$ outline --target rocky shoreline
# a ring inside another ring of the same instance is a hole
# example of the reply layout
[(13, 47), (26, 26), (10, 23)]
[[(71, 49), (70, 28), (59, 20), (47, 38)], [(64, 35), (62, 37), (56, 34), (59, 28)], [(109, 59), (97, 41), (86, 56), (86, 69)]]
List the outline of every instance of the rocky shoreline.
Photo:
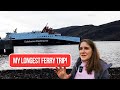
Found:
[[(53, 69), (25, 69), (21, 70), (4, 70), (0, 71), (0, 79), (59, 79), (56, 74), (55, 74)], [(115, 67), (117, 68), (110, 68), (109, 70), (110, 76), (111, 74), (110, 79), (120, 79), (120, 67)], [(71, 70), (72, 69), (67, 69), (67, 73), (69, 73)]]

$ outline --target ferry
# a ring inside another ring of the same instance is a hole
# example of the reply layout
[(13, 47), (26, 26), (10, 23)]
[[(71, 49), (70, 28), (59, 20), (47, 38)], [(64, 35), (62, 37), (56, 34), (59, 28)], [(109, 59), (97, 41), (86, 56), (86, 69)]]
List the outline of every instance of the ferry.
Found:
[(13, 33), (6, 33), (5, 41), (6, 40), (11, 40), (14, 47), (15, 46), (26, 46), (41, 45), (63, 45), (74, 44), (78, 44), (80, 41), (80, 37), (64, 36), (63, 36), (59, 33), (57, 33), (51, 28), (46, 25), (43, 29), (42, 31), (37, 31), (27, 32), (17, 33), (17, 28), (15, 29)]

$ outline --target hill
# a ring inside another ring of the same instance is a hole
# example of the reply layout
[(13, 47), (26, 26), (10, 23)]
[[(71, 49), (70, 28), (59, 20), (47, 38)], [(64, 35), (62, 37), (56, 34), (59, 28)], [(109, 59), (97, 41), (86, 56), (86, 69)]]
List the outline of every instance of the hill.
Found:
[(60, 28), (58, 29), (54, 29), (55, 31), (62, 34), (62, 35), (69, 36), (75, 36), (83, 38), (86, 38), (97, 41), (120, 41), (120, 20), (116, 21), (115, 21), (108, 23), (97, 26), (93, 25), (76, 26), (72, 26)]

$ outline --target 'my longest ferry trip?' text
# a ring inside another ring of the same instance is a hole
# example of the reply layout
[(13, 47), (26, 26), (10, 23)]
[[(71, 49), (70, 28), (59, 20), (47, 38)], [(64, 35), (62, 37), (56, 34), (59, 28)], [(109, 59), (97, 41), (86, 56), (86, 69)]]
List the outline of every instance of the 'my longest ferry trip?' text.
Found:
[(12, 54), (9, 56), (10, 66), (13, 67), (54, 67), (59, 66), (57, 65), (69, 67), (70, 65), (70, 60), (71, 58), (69, 54)]

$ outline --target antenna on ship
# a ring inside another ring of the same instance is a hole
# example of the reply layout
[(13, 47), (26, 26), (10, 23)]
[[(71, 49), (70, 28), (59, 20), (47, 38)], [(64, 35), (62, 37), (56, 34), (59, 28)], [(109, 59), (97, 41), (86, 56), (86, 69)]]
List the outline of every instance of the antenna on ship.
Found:
[(17, 33), (17, 27), (14, 31), (14, 33)]
[(47, 22), (46, 27), (48, 24)]
[(43, 29), (47, 27), (48, 27), (48, 23), (47, 23)]
[(48, 23), (47, 23), (43, 29), (42, 32), (46, 32), (47, 29), (48, 31), (48, 25), (47, 27)]

